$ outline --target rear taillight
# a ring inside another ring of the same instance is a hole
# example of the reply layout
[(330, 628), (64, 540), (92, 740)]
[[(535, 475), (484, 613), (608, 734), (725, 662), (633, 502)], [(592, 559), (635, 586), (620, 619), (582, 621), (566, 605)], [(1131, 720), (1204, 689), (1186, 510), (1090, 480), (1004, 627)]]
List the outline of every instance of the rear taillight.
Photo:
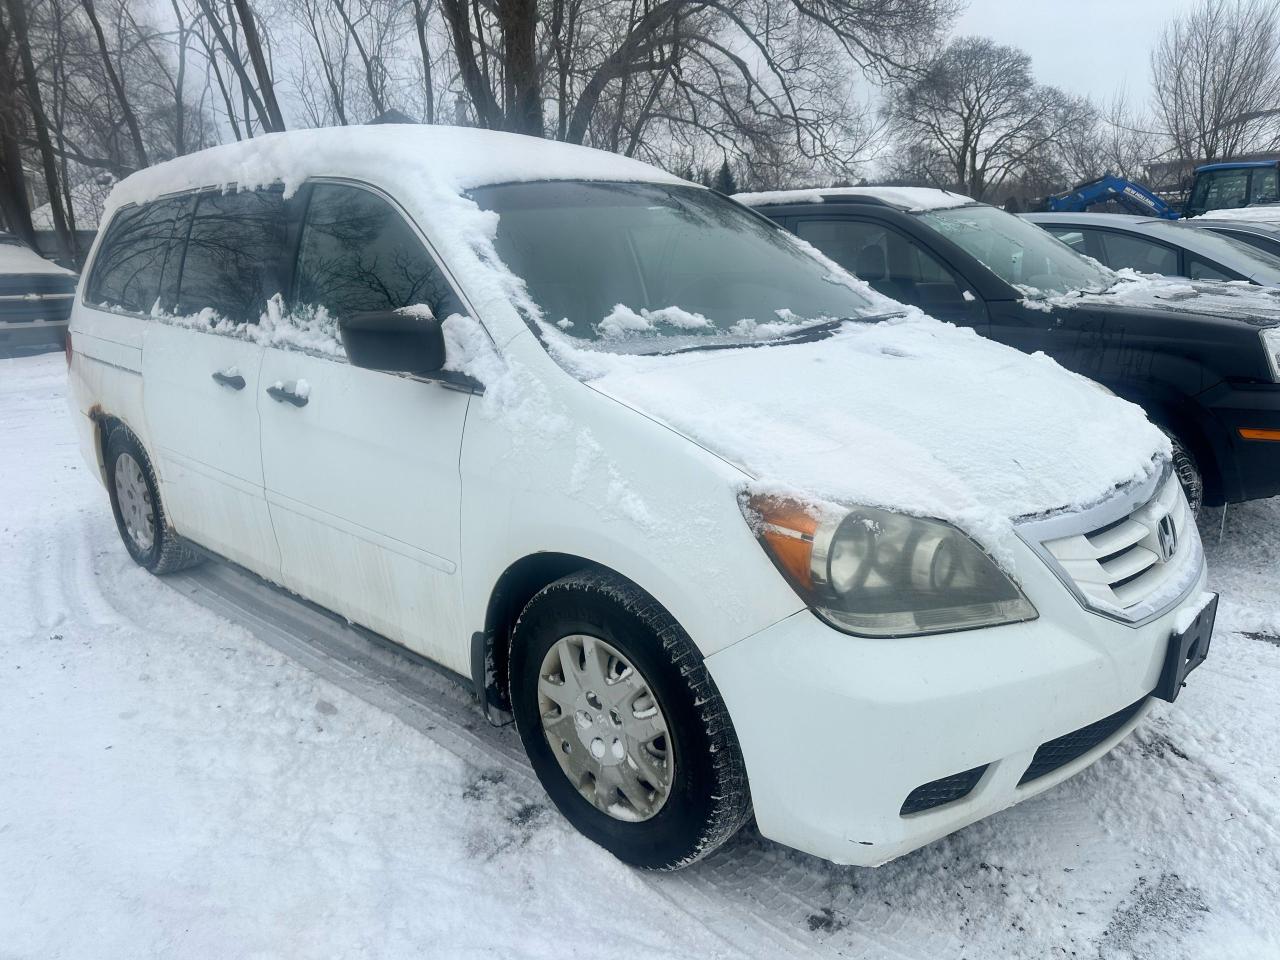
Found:
[(72, 360), (73, 351), (71, 334), (68, 330), (65, 335), (64, 345), (64, 349), (67, 367), (70, 368)]

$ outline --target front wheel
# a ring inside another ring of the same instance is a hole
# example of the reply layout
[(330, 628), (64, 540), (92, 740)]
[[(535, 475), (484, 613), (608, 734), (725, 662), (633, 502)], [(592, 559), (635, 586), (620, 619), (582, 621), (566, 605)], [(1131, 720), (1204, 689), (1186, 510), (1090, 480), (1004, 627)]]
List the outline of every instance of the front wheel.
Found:
[(511, 696), (517, 728), (536, 774), (561, 813), (581, 832), (628, 864), (649, 869), (674, 869), (693, 862), (726, 842), (750, 816), (750, 799), (741, 752), (725, 706), (696, 648), (681, 628), (653, 599), (622, 578), (599, 572), (581, 572), (544, 587), (526, 606), (515, 627), (511, 655)]
[(1203, 474), (1195, 457), (1188, 447), (1174, 434), (1166, 430), (1165, 432), (1172, 445), (1172, 464), (1192, 512), (1193, 516), (1198, 516), (1203, 505), (1204, 495), (1204, 485)]

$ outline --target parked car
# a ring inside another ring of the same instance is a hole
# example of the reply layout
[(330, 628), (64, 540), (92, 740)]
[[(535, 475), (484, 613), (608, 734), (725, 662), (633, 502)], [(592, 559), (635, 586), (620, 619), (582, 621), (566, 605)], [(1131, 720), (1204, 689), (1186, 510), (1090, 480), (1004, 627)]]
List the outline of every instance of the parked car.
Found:
[(0, 231), (0, 356), (62, 348), (76, 285), (76, 274), (41, 257), (14, 235)]
[(1043, 231), (1018, 217), (952, 192), (919, 188), (868, 187), (742, 195), (737, 198), (788, 227), (883, 294), (1027, 352), (1041, 351), (1140, 406), (1173, 439), (1177, 469), (1194, 507), (1280, 495), (1280, 292), (1234, 284), (1198, 284), (1123, 276), (1051, 239)]
[(1242, 220), (1231, 220), (1202, 217), (1181, 221), (1186, 225), (1220, 234), (1248, 244), (1274, 257), (1280, 258), (1280, 224)]
[(115, 188), (73, 312), (69, 372), (79, 444), (105, 484), (125, 548), (142, 567), (162, 575), (212, 555), (230, 560), (469, 679), (490, 721), (513, 719), (534, 769), (558, 809), (584, 834), (632, 865), (671, 869), (706, 855), (753, 814), (764, 836), (841, 863), (879, 864), (1056, 784), (1108, 752), (1207, 655), (1215, 608), (1196, 528), (1170, 466), (1170, 445), (1137, 409), (1056, 366), (920, 315), (908, 315), (770, 222), (717, 194), (638, 162), (579, 147), (481, 130), (387, 126), (274, 134), (184, 157), (133, 175)]
[(1057, 237), (1077, 252), (1089, 256), (1115, 270), (1128, 268), (1144, 273), (1204, 280), (1224, 280), (1245, 281), (1265, 286), (1280, 286), (1280, 258), (1247, 243), (1216, 231), (1197, 228), (1178, 221), (1130, 215), (1087, 213), (1029, 213), (1021, 216)]

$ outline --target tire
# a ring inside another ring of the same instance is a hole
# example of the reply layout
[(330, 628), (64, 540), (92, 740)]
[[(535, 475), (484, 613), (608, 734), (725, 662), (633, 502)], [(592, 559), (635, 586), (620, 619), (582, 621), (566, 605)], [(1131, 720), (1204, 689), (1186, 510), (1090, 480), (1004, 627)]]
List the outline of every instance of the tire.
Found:
[(151, 462), (134, 434), (127, 427), (119, 426), (109, 436), (106, 449), (105, 464), (109, 497), (120, 536), (132, 558), (141, 566), (157, 576), (173, 573), (201, 562), (201, 558), (174, 531), (168, 522), (159, 493), (159, 488)]
[[(642, 869), (672, 870), (691, 864), (728, 841), (751, 816), (750, 796), (741, 751), (725, 705), (691, 639), (656, 601), (624, 579), (604, 572), (586, 571), (567, 576), (539, 591), (524, 608), (514, 628), (510, 661), (511, 698), (517, 729), (535, 772), (553, 802), (576, 829), (624, 862)], [(607, 693), (593, 702), (587, 651), (604, 656)], [(544, 694), (547, 690), (581, 708), (570, 714)], [(563, 662), (566, 650), (583, 665), (572, 685), (566, 677), (580, 668)], [(600, 773), (570, 780), (572, 768), (593, 766)], [(640, 742), (657, 728), (666, 732), (647, 745)], [(598, 733), (613, 740), (597, 753)], [(630, 781), (630, 791), (611, 786), (615, 779)], [(600, 792), (614, 797), (602, 810)], [(541, 681), (544, 672), (565, 682)], [(629, 702), (639, 684), (645, 691)], [(564, 763), (552, 748), (555, 738)], [(641, 802), (632, 803), (638, 784)], [(549, 668), (559, 661), (560, 675)]]
[(1203, 474), (1193, 453), (1174, 433), (1164, 430), (1172, 445), (1172, 462), (1174, 471), (1178, 478), (1194, 517), (1198, 516), (1203, 506), (1204, 498), (1204, 481)]

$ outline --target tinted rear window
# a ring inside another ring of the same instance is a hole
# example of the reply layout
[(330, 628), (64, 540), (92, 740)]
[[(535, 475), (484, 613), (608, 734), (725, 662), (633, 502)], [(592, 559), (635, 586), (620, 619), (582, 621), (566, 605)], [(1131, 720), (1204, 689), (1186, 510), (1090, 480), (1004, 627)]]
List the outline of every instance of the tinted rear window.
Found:
[(113, 218), (96, 256), (86, 290), (86, 300), (92, 304), (104, 304), (140, 313), (149, 313), (158, 298), (171, 234), (176, 221), (185, 211), (190, 198), (182, 197), (123, 208)]
[(282, 270), (286, 241), (286, 223), (282, 190), (274, 189), (229, 193), (207, 192), (199, 195), (182, 266), (178, 299), (179, 313), (191, 314), (210, 308), (220, 317), (236, 322), (256, 323), (269, 299), (283, 290)]

